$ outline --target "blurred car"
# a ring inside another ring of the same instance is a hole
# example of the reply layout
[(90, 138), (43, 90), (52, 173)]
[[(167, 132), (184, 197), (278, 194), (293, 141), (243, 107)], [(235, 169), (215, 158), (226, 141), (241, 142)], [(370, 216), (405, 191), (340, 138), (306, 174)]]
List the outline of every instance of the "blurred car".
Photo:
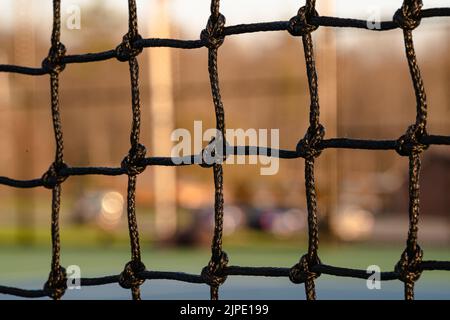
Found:
[(277, 236), (286, 237), (291, 236), (298, 233), (306, 228), (306, 213), (300, 209), (294, 208), (269, 208), (257, 210), (254, 210), (252, 217), (252, 222), (250, 226), (255, 229), (262, 230)]
[[(235, 206), (225, 206), (224, 211), (224, 226), (223, 231), (224, 235), (230, 235), (239, 230), (246, 228), (259, 230), (270, 233), (277, 236), (284, 237), (291, 236), (305, 229), (306, 225), (306, 214), (302, 211), (298, 209), (288, 208), (278, 208), (262, 209), (251, 207), (233, 205)], [(214, 228), (214, 208), (210, 207), (204, 207), (190, 212), (191, 219), (188, 225), (177, 233), (177, 244), (184, 245), (209, 244), (211, 240), (211, 235)]]
[[(189, 223), (183, 230), (179, 231), (176, 238), (179, 245), (185, 245), (206, 244), (211, 241), (211, 235), (214, 228), (214, 208), (210, 207), (203, 207), (190, 212), (191, 217), (192, 217)], [(247, 226), (247, 220), (245, 210), (238, 206), (224, 206), (224, 220), (223, 231), (224, 235), (229, 235)]]
[(84, 193), (76, 200), (72, 214), (72, 217), (75, 223), (86, 225), (96, 225), (101, 229), (107, 231), (111, 231), (117, 228), (124, 213), (124, 208), (125, 202), (123, 197), (119, 192), (113, 191), (97, 191), (95, 192), (88, 192)]
[(359, 206), (346, 206), (341, 208), (333, 217), (331, 225), (333, 231), (341, 240), (348, 241), (358, 241), (368, 239), (372, 234), (375, 222), (374, 216), (371, 212)]

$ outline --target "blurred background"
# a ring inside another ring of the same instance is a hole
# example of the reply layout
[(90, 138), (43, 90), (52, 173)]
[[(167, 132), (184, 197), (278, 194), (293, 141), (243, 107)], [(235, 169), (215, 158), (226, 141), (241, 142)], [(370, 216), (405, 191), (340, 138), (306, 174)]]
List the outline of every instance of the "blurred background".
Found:
[[(324, 263), (364, 269), (373, 264), (390, 271), (398, 260), (405, 244), (408, 222), (408, 160), (391, 151), (327, 150), (317, 159), (316, 172), (321, 241), (320, 256)], [(328, 138), (341, 137), (376, 139), (398, 139), (415, 120), (415, 98), (406, 60), (401, 30), (378, 32), (350, 29), (320, 28), (313, 34), (319, 79), (321, 116)], [(280, 148), (293, 150), (308, 128), (309, 96), (301, 39), (290, 36), (287, 32), (271, 32), (227, 37), (219, 53), (219, 75), (228, 128), (280, 129)], [(281, 160), (278, 175), (261, 177), (259, 165), (225, 165), (225, 248), (233, 265), (271, 266), (292, 266), (307, 249), (307, 231), (303, 160)], [(139, 178), (137, 193), (137, 212), (145, 265), (150, 270), (197, 272), (208, 262), (213, 223), (213, 178), (211, 170), (191, 166), (180, 168), (148, 168)], [(128, 65), (114, 60), (104, 62), (68, 65), (60, 78), (61, 107), (65, 147), (65, 161), (72, 166), (118, 166), (128, 151), (131, 120), (131, 104)], [(215, 127), (215, 118), (208, 77), (206, 48), (190, 50), (149, 48), (139, 56), (142, 111), (142, 143), (147, 146), (148, 156), (168, 156), (172, 147), (169, 134), (176, 128), (193, 129), (194, 121), (203, 121), (203, 129)], [(126, 211), (126, 177), (70, 177), (63, 185), (61, 217), (62, 265), (80, 265), (83, 278), (120, 272), (129, 257)], [(48, 78), (0, 73), (0, 175), (20, 179), (39, 178), (53, 160), (54, 150)], [(40, 287), (46, 279), (50, 266), (50, 191), (43, 189), (23, 190), (0, 186), (0, 284), (33, 288)], [(0, 63), (38, 67), (48, 52), (52, 22), (51, 1), (23, 0), (0, 0)], [(450, 149), (433, 145), (424, 155), (421, 178), (421, 211), (419, 237), (426, 259), (450, 260), (450, 221), (449, 217)], [(127, 1), (72, 1), (63, 1), (62, 40), (70, 55), (114, 49), (127, 31)], [(426, 18), (414, 33), (417, 56), (426, 87), (429, 107), (429, 133), (448, 135), (450, 122), (449, 18)], [(139, 29), (142, 37), (197, 39), (209, 16), (209, 1), (138, 0)], [(221, 12), (227, 17), (227, 25), (291, 19), (304, 1), (247, 0), (239, 2), (223, 0)], [(233, 277), (223, 288), (223, 298), (299, 299), (304, 297), (303, 286), (291, 285), (287, 279), (259, 279)], [(403, 291), (401, 282), (382, 283), (382, 290), (367, 290), (365, 281), (322, 276), (318, 281), (318, 298), (402, 299)], [(319, 14), (353, 18), (389, 20), (403, 1), (322, 1), (317, 2)], [(208, 298), (207, 287), (164, 281), (146, 281), (143, 298)], [(417, 288), (417, 299), (450, 298), (450, 276), (444, 272), (423, 273)], [(116, 285), (68, 291), (67, 298), (128, 298), (129, 293)], [(450, 6), (450, 1), (425, 1), (425, 7)]]

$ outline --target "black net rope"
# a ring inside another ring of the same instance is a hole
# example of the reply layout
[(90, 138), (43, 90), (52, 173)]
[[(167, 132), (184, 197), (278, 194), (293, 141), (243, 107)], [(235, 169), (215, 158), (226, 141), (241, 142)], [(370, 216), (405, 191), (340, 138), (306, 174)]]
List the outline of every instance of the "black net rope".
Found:
[[(450, 16), (450, 8), (434, 8), (422, 10), (422, 0), (405, 0), (391, 21), (382, 21), (379, 29), (371, 29), (369, 21), (334, 17), (320, 16), (315, 7), (316, 0), (307, 0), (294, 17), (288, 21), (282, 21), (226, 26), (225, 18), (220, 12), (220, 0), (212, 0), (210, 17), (198, 40), (158, 39), (143, 39), (138, 31), (136, 0), (128, 0), (129, 26), (121, 44), (115, 49), (102, 52), (67, 56), (65, 46), (60, 42), (61, 26), (61, 0), (53, 0), (53, 26), (50, 49), (40, 68), (11, 65), (0, 65), (0, 72), (18, 73), (35, 76), (50, 75), (51, 110), (56, 146), (54, 162), (41, 178), (30, 180), (19, 180), (0, 176), (0, 184), (18, 188), (44, 187), (52, 190), (51, 230), (52, 248), (51, 271), (43, 289), (30, 290), (0, 285), (0, 293), (30, 298), (47, 297), (60, 300), (67, 288), (67, 275), (60, 263), (59, 215), (62, 184), (68, 177), (86, 175), (128, 176), (127, 211), (131, 257), (120, 274), (95, 278), (81, 278), (81, 286), (94, 286), (115, 283), (131, 291), (133, 299), (140, 299), (140, 287), (147, 279), (163, 279), (210, 285), (211, 299), (218, 299), (220, 286), (231, 276), (287, 277), (294, 283), (304, 283), (307, 300), (316, 299), (314, 280), (323, 274), (364, 279), (368, 278), (367, 271), (333, 266), (322, 263), (318, 256), (319, 240), (316, 187), (314, 177), (314, 162), (324, 149), (339, 148), (365, 150), (395, 150), (398, 154), (409, 158), (409, 227), (405, 249), (392, 272), (381, 272), (381, 281), (402, 280), (405, 288), (405, 299), (414, 299), (414, 285), (424, 270), (450, 270), (450, 261), (423, 261), (423, 252), (418, 243), (419, 213), (419, 179), (422, 153), (431, 145), (450, 145), (450, 136), (429, 135), (426, 130), (427, 118), (427, 106), (425, 90), (414, 50), (412, 31), (419, 26), (422, 18)], [(220, 155), (212, 164), (204, 160), (208, 147), (200, 154), (181, 158), (165, 157), (146, 157), (146, 148), (140, 142), (140, 123), (139, 66), (137, 58), (144, 48), (157, 47), (168, 47), (184, 49), (208, 48), (208, 67), (217, 129), (220, 134), (215, 139), (224, 139), (225, 127), (225, 114), (220, 92), (217, 62), (218, 50), (227, 36), (263, 31), (287, 31), (293, 36), (302, 37), (310, 96), (310, 111), (309, 128), (294, 150), (278, 150), (256, 146), (229, 146), (225, 142), (223, 150), (213, 150)], [(320, 123), (320, 112), (317, 75), (313, 48), (312, 33), (321, 26), (358, 28), (381, 31), (399, 28), (403, 30), (406, 54), (417, 103), (416, 110), (416, 120), (398, 140), (368, 140), (341, 138), (325, 139), (325, 129)], [(305, 162), (305, 179), (308, 219), (308, 250), (292, 268), (228, 266), (228, 257), (222, 246), (224, 210), (223, 183), (223, 162), (228, 155), (257, 155), (261, 154), (284, 159), (304, 158)], [(190, 163), (213, 169), (215, 194), (214, 217), (215, 222), (210, 261), (199, 275), (176, 272), (147, 270), (141, 259), (135, 199), (137, 177), (149, 166), (181, 166)], [(59, 100), (59, 75), (67, 64), (115, 59), (129, 64), (131, 88), (132, 126), (130, 137), (130, 150), (119, 167), (72, 167), (65, 164), (62, 125)]]

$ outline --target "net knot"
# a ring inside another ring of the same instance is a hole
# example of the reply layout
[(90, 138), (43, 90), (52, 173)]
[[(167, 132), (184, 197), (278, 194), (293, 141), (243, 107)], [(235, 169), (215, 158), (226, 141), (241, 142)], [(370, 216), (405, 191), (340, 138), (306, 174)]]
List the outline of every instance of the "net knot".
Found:
[(427, 135), (425, 128), (421, 125), (414, 124), (407, 128), (407, 132), (397, 140), (396, 145), (396, 150), (399, 155), (404, 156), (409, 156), (413, 154), (418, 154), (422, 152), (428, 148), (428, 145), (421, 143), (420, 141), (422, 137)]
[(136, 45), (135, 42), (142, 39), (142, 38), (139, 34), (133, 35), (129, 32), (123, 37), (123, 39), (122, 43), (117, 46), (115, 51), (117, 59), (122, 62), (129, 61), (137, 56), (143, 51), (143, 47), (139, 46)]
[(313, 158), (317, 157), (321, 154), (322, 150), (320, 147), (320, 145), (325, 135), (325, 131), (324, 127), (320, 124), (316, 126), (310, 126), (307, 131), (303, 139), (301, 139), (297, 145), (296, 150), (297, 154), (301, 157), (306, 159), (309, 158)]
[(52, 163), (48, 170), (43, 175), (41, 179), (42, 179), (43, 186), (48, 189), (51, 189), (58, 185), (62, 183), (67, 179), (67, 175), (62, 174), (61, 172), (69, 167), (63, 162), (58, 163), (54, 162), (55, 163)]
[(411, 250), (406, 249), (402, 254), (400, 259), (398, 263), (397, 263), (395, 267), (395, 271), (399, 274), (399, 279), (406, 283), (412, 283), (416, 281), (420, 278), (422, 271), (420, 268), (421, 261), (422, 263), (423, 251), (418, 244), (417, 246), (416, 244), (415, 249)]
[(131, 261), (126, 264), (124, 269), (122, 273), (120, 274), (119, 279), (119, 284), (122, 288), (126, 289), (130, 289), (134, 287), (137, 287), (143, 284), (145, 280), (139, 277), (139, 274), (146, 270), (145, 265), (141, 261), (137, 260), (135, 261)]
[(49, 73), (55, 73), (57, 74), (61, 72), (65, 69), (65, 64), (63, 61), (63, 59), (66, 53), (66, 49), (64, 45), (62, 43), (58, 42), (57, 44), (52, 46), (49, 51), (48, 55), (42, 62), (42, 68)]
[(419, 26), (421, 21), (421, 9), (423, 4), (421, 0), (411, 0), (409, 1), (405, 0), (401, 8), (396, 11), (393, 18), (394, 22), (401, 28), (404, 30), (412, 30)]
[(209, 17), (206, 28), (201, 32), (200, 38), (205, 45), (210, 49), (216, 49), (220, 47), (223, 43), (225, 38), (224, 31), (226, 19), (222, 14), (219, 14), (217, 18), (213, 16)]
[(301, 257), (300, 261), (291, 268), (289, 273), (289, 277), (290, 281), (296, 284), (300, 284), (305, 282), (309, 280), (313, 280), (319, 277), (321, 273), (311, 271), (313, 266), (321, 264), (320, 258), (316, 257), (314, 259), (310, 259), (308, 255), (306, 254)]
[(222, 251), (218, 257), (213, 256), (208, 265), (202, 269), (201, 276), (205, 283), (210, 286), (217, 287), (223, 284), (227, 280), (227, 276), (224, 272), (227, 266), (229, 261), (226, 252)]
[(319, 15), (315, 8), (307, 8), (306, 6), (302, 6), (298, 11), (297, 15), (291, 18), (289, 22), (287, 30), (291, 35), (296, 36), (303, 36), (310, 33), (314, 31), (318, 28), (318, 25), (314, 25), (310, 23), (311, 17), (316, 17)]
[(144, 171), (146, 167), (144, 163), (145, 158), (146, 154), (146, 150), (145, 146), (141, 144), (137, 144), (137, 145), (132, 147), (129, 151), (128, 155), (124, 158), (121, 164), (122, 169), (124, 169), (128, 176), (133, 176), (138, 175)]
[(64, 294), (67, 288), (67, 277), (66, 270), (62, 266), (58, 266), (57, 270), (52, 270), (49, 275), (48, 279), (44, 286), (44, 290), (48, 296), (55, 300), (59, 300)]

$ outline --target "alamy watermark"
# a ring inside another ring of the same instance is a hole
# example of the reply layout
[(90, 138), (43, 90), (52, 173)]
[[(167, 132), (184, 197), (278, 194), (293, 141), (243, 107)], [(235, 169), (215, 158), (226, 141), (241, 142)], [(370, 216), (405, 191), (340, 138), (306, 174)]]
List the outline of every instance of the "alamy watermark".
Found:
[(80, 290), (81, 288), (81, 268), (77, 265), (71, 265), (66, 268), (67, 280), (67, 288), (70, 290)]
[(381, 268), (377, 265), (371, 265), (369, 266), (368, 266), (366, 271), (369, 276), (366, 281), (366, 285), (369, 290), (375, 290), (373, 289), (380, 290), (381, 288)]
[(368, 15), (367, 18), (367, 28), (371, 30), (377, 30), (381, 29), (381, 12), (380, 7), (376, 6), (369, 6), (366, 11)]
[[(174, 130), (171, 135), (171, 140), (178, 143), (172, 149), (171, 155), (173, 163), (178, 165), (183, 164), (205, 164), (210, 165), (223, 163), (230, 164), (246, 164), (248, 158), (248, 164), (261, 164), (260, 171), (261, 175), (275, 175), (279, 169), (279, 129), (225, 129), (225, 137), (218, 129), (208, 129), (203, 132), (203, 126), (201, 121), (194, 121), (194, 130), (192, 135), (190, 131), (182, 128)], [(206, 141), (208, 144), (204, 149), (203, 146)]]
[(65, 24), (67, 29), (70, 30), (80, 30), (81, 28), (81, 7), (75, 4), (71, 4), (67, 6), (66, 11), (67, 16), (65, 20)]

